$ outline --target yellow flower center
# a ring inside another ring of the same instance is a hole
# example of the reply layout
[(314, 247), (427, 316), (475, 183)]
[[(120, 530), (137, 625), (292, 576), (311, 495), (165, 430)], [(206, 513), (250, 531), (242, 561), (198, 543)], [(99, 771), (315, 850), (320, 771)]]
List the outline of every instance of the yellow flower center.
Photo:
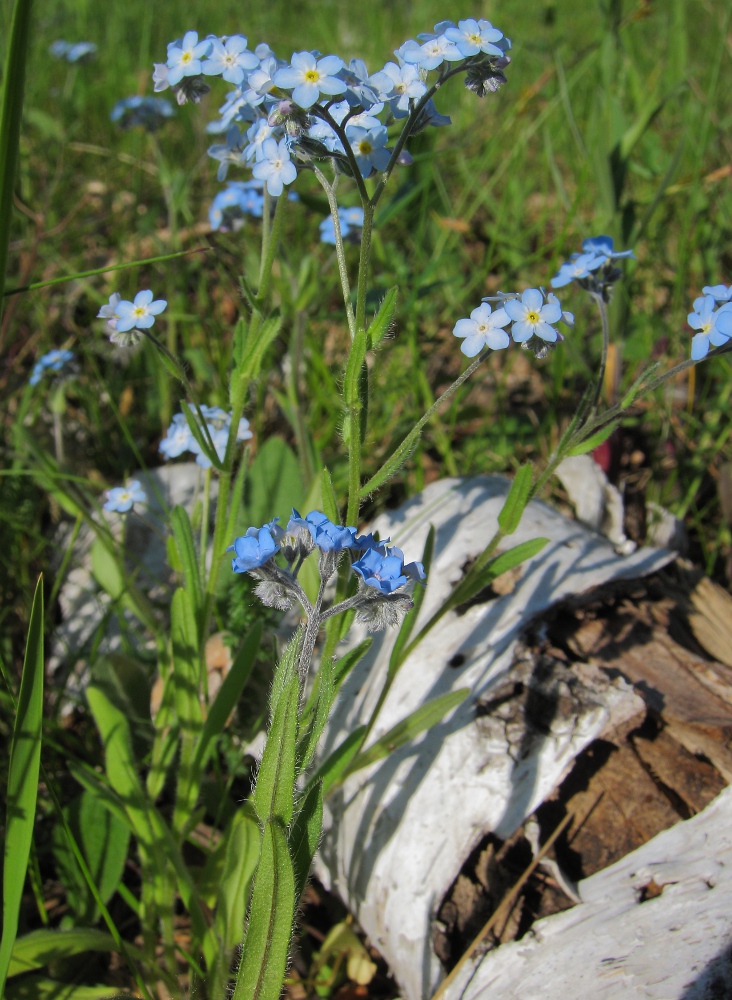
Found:
[(191, 51), (186, 51), (182, 53), (181, 62), (186, 63), (190, 62), (193, 57)]
[(526, 317), (526, 322), (533, 324), (540, 322), (540, 317), (538, 312), (532, 310), (527, 312)]
[(468, 36), (468, 39), (472, 44), (480, 46), (482, 39), (480, 35), (473, 33)]
[(320, 78), (320, 73), (315, 69), (309, 69), (304, 74), (305, 81), (308, 83), (317, 83)]
[(372, 144), (367, 140), (365, 139), (360, 141), (358, 145), (358, 149), (361, 155), (367, 156), (371, 154), (373, 150)]
[(137, 317), (143, 317), (146, 313), (146, 308), (138, 306), (134, 308), (134, 315)]
[(708, 321), (702, 325), (700, 333), (707, 335), (711, 329), (713, 325), (711, 321)]

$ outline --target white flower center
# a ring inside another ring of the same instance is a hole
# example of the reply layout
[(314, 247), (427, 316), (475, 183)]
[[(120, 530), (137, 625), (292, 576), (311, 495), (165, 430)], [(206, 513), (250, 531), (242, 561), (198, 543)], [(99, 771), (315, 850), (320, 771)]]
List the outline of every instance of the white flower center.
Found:
[(479, 323), (477, 327), (477, 331), (478, 333), (483, 335), (487, 333), (488, 332), (488, 328), (487, 324), (483, 323)]
[(281, 159), (277, 159), (273, 161), (273, 166), (275, 170), (281, 170), (283, 165), (283, 161)]

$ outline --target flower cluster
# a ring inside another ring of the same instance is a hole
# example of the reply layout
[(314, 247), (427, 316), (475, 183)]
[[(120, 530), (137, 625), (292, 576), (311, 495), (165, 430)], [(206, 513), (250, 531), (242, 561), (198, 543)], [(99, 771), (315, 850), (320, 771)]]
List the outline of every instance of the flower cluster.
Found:
[[(289, 62), (281, 59), (264, 43), (250, 51), (245, 35), (209, 36), (202, 40), (194, 30), (168, 45), (166, 62), (155, 64), (153, 79), (156, 93), (171, 87), (180, 103), (199, 100), (209, 88), (206, 77), (220, 76), (234, 87), (220, 108), (220, 120), (209, 124), (208, 131), (227, 134), (225, 143), (212, 146), (208, 153), (220, 162), (219, 179), (224, 179), (230, 164), (252, 167), (254, 175), (265, 182), (268, 192), (275, 196), (315, 159), (331, 158), (339, 168), (351, 173), (354, 162), (363, 177), (388, 169), (393, 151), (387, 147), (387, 125), (412, 113), (419, 101), (421, 109), (414, 122), (413, 134), (428, 126), (448, 125), (451, 119), (440, 114), (428, 94), (430, 72), (437, 72), (436, 83), (457, 72), (466, 72), (466, 86), (482, 97), (504, 83), (511, 42), (487, 20), (466, 19), (457, 23), (446, 20), (435, 25), (434, 32), (406, 41), (380, 70), (371, 74), (362, 59), (347, 63), (337, 55), (306, 51), (294, 52)], [(408, 163), (411, 159), (405, 149), (398, 162)]]
[(568, 261), (561, 266), (558, 272), (550, 281), (553, 288), (563, 287), (576, 280), (584, 289), (598, 296), (605, 302), (609, 301), (612, 286), (622, 275), (622, 271), (613, 261), (625, 258), (634, 258), (633, 250), (615, 251), (613, 238), (605, 235), (584, 239), (582, 246), (582, 253), (573, 253)]
[(44, 355), (35, 363), (28, 383), (32, 386), (37, 385), (47, 371), (55, 372), (59, 372), (65, 365), (73, 360), (74, 356), (73, 352), (63, 349), (54, 349)]
[[(521, 293), (501, 293), (483, 300), (482, 304), (471, 312), (470, 317), (458, 320), (452, 332), (455, 336), (464, 340), (460, 350), (468, 357), (474, 357), (485, 349), (498, 350), (508, 347), (510, 343), (509, 330), (514, 341), (531, 350), (539, 357), (544, 357), (548, 344), (554, 344), (562, 340), (564, 336), (552, 325), (560, 321), (571, 327), (574, 321), (572, 314), (563, 311), (559, 299), (551, 292), (547, 294), (543, 289), (530, 288)], [(489, 301), (499, 302), (500, 306), (493, 310)]]
[(697, 298), (693, 304), (693, 312), (688, 315), (688, 324), (697, 332), (692, 339), (691, 350), (691, 359), (698, 360), (705, 357), (711, 347), (719, 347), (728, 342), (732, 336), (732, 286), (719, 285), (705, 286), (701, 297)]
[[(424, 568), (420, 562), (405, 563), (402, 550), (375, 539), (372, 534), (359, 536), (355, 527), (338, 525), (328, 519), (324, 512), (313, 510), (303, 518), (294, 507), (286, 528), (279, 527), (277, 517), (260, 528), (251, 527), (226, 550), (234, 553), (231, 567), (235, 573), (251, 572), (259, 582), (256, 592), (265, 604), (285, 610), (297, 599), (307, 605), (297, 581), (297, 575), (303, 560), (317, 548), (320, 552), (319, 568), (323, 584), (331, 577), (343, 552), (348, 551), (351, 556), (351, 567), (360, 579), (358, 594), (325, 614), (355, 608), (358, 618), (370, 628), (381, 628), (388, 624), (397, 624), (412, 604), (406, 595), (396, 593), (411, 580), (423, 582), (425, 578)], [(283, 569), (273, 561), (278, 552), (284, 555), (288, 569)]]
[(258, 218), (262, 217), (264, 206), (264, 199), (261, 189), (263, 184), (255, 179), (245, 182), (230, 182), (225, 189), (221, 191), (214, 197), (209, 212), (209, 222), (212, 230), (237, 231), (243, 225), (245, 216), (249, 215)]
[[(175, 458), (189, 451), (195, 455), (197, 464), (206, 470), (213, 464), (204, 453), (189, 426), (186, 415), (182, 412), (174, 415), (173, 420), (159, 446), (159, 450), (165, 460)], [(219, 407), (203, 405), (200, 408), (217, 456), (223, 461), (229, 436), (232, 416)], [(247, 418), (240, 418), (235, 441), (239, 442), (250, 439), (252, 435)], [(188, 406), (193, 418), (198, 421), (196, 409), (190, 404), (183, 404)]]
[(111, 489), (106, 492), (107, 499), (104, 505), (105, 510), (113, 512), (124, 513), (130, 510), (135, 503), (144, 503), (147, 497), (138, 480), (134, 480), (126, 487), (116, 487)]
[(89, 42), (84, 42), (70, 43), (63, 40), (57, 40), (50, 45), (48, 52), (57, 59), (64, 59), (73, 64), (73, 63), (89, 61), (95, 57), (97, 50), (96, 44)]
[(106, 319), (111, 341), (122, 346), (135, 345), (139, 340), (143, 331), (151, 328), (155, 321), (155, 317), (163, 312), (167, 305), (167, 300), (155, 300), (152, 291), (144, 290), (137, 293), (133, 301), (122, 300), (118, 292), (110, 296), (108, 304), (101, 307), (96, 317)]
[[(362, 228), (364, 221), (364, 210), (359, 206), (345, 208), (338, 206), (338, 216), (342, 238), (346, 241), (356, 243), (360, 242)], [(332, 245), (336, 244), (335, 228), (333, 219), (330, 215), (320, 222), (320, 238), (322, 242)]]
[(150, 132), (155, 131), (168, 119), (172, 117), (174, 113), (172, 104), (165, 99), (146, 96), (135, 95), (117, 101), (110, 114), (110, 120), (124, 129), (136, 127), (141, 127)]

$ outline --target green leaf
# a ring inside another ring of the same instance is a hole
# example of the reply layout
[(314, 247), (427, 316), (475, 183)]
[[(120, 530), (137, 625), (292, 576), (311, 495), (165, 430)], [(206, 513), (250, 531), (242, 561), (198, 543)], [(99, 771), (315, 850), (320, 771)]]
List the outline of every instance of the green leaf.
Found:
[[(200, 447), (203, 453), (217, 470), (222, 471), (224, 467), (221, 460), (209, 441), (208, 434), (204, 434), (199, 419), (198, 413), (185, 401), (181, 408), (189, 428), (193, 436)], [(169, 360), (166, 355), (161, 353), (160, 356), (173, 376), (178, 377), (178, 373), (170, 365)]]
[[(405, 659), (405, 652), (415, 624), (423, 603), (426, 590), (426, 586), (416, 586), (412, 595), (413, 606), (404, 618), (391, 653), (388, 671), (388, 676), (393, 679)], [(434, 551), (435, 531), (434, 526), (430, 525), (421, 560), (424, 567), (425, 573), (428, 578)]]
[(286, 827), (292, 818), (295, 779), (299, 697), (300, 690), (297, 666), (300, 643), (299, 631), (285, 650), (274, 679), (271, 696), (271, 722), (252, 799), (257, 814), (263, 823), (277, 817)]
[(223, 863), (218, 887), (216, 909), (216, 923), (220, 928), (225, 947), (229, 952), (242, 940), (250, 887), (259, 860), (261, 843), (261, 833), (254, 811), (249, 803), (245, 803), (232, 817), (223, 838), (224, 848)]
[(258, 330), (254, 336), (250, 336), (248, 331), (241, 350), (241, 361), (232, 380), (232, 394), (236, 380), (248, 383), (255, 380), (259, 375), (266, 350), (279, 333), (282, 321), (281, 316), (275, 315), (266, 320)]
[[(20, 130), (23, 113), (23, 103), (27, 56), (30, 36), (32, 0), (15, 0), (8, 38), (8, 46), (3, 68), (4, 72), (0, 118), (0, 317), (2, 313), (2, 296), (4, 292), (7, 260), (13, 213), (13, 202), (18, 156)], [(0, 960), (0, 997), (4, 977)]]
[(470, 690), (465, 688), (439, 696), (429, 701), (397, 724), (388, 732), (363, 752), (359, 754), (346, 770), (343, 776), (347, 776), (386, 757), (395, 750), (407, 744), (417, 736), (440, 721), (470, 694)]
[(318, 782), (322, 782), (324, 798), (341, 780), (346, 770), (358, 752), (364, 739), (367, 729), (366, 725), (362, 725), (349, 734), (321, 765), (310, 779), (306, 788), (306, 795)]
[(294, 868), (296, 900), (299, 900), (306, 885), (315, 852), (318, 846), (322, 830), (323, 810), (323, 783), (319, 781), (309, 789), (302, 802), (296, 818), (289, 833), (289, 845)]
[(359, 400), (359, 382), (368, 344), (366, 331), (360, 330), (356, 334), (351, 346), (346, 366), (343, 389), (343, 395), (346, 405), (350, 407), (356, 405)]
[(471, 599), (487, 586), (500, 575), (538, 554), (549, 541), (545, 538), (537, 538), (519, 544), (493, 558), (477, 573), (469, 572), (463, 580), (454, 590), (445, 603), (448, 610), (466, 602)]
[(318, 694), (312, 723), (299, 741), (297, 756), (299, 764), (297, 769), (302, 773), (307, 769), (315, 754), (319, 740), (327, 722), (335, 695), (336, 690), (334, 680), (334, 665), (332, 659), (327, 658), (321, 662), (318, 672)]
[(574, 456), (583, 455), (593, 450), (609, 438), (621, 421), (616, 420), (602, 428), (568, 451), (568, 456)]
[(129, 997), (129, 991), (107, 985), (80, 985), (55, 981), (41, 976), (31, 975), (12, 982), (8, 986), (4, 995), (5, 1000), (113, 1000), (117, 997)]
[(70, 760), (68, 764), (70, 772), (76, 781), (85, 789), (93, 794), (105, 808), (109, 812), (118, 820), (128, 826), (130, 832), (135, 833), (135, 827), (130, 821), (125, 809), (124, 803), (119, 797), (92, 768), (77, 761)]
[[(96, 929), (84, 927), (67, 930), (39, 929), (16, 939), (12, 955), (8, 976), (11, 977), (46, 966), (51, 962), (85, 952), (110, 952), (117, 951), (116, 943), (110, 934)], [(141, 955), (134, 946), (128, 944), (129, 951), (139, 959)]]
[(334, 667), (334, 682), (336, 693), (348, 675), (353, 668), (372, 646), (373, 642), (373, 637), (369, 636), (335, 662)]
[[(130, 839), (129, 827), (106, 809), (100, 799), (93, 792), (85, 791), (64, 808), (65, 818), (84, 856), (102, 902), (106, 904), (117, 888), (122, 877)], [(99, 919), (100, 912), (96, 901), (69, 845), (64, 826), (58, 822), (53, 831), (53, 847), (57, 873), (64, 885), (70, 910), (81, 924), (92, 925)]]
[(335, 524), (340, 524), (341, 520), (338, 508), (337, 498), (334, 490), (330, 473), (327, 467), (323, 467), (321, 478), (321, 491), (323, 507), (323, 511), (330, 520)]
[(198, 633), (192, 602), (186, 589), (178, 588), (173, 597), (171, 608), (171, 633), (173, 660), (173, 679), (176, 715), (181, 727), (179, 767), (173, 825), (179, 831), (185, 827), (193, 811), (198, 795), (198, 784), (194, 765), (195, 745), (202, 731), (203, 724), (201, 672), (202, 666), (198, 648)]
[(115, 601), (120, 599), (125, 590), (125, 582), (118, 561), (101, 539), (96, 538), (92, 545), (91, 554), (91, 564), (93, 576), (102, 589)]
[(215, 741), (222, 731), (232, 710), (236, 705), (252, 672), (261, 640), (263, 628), (262, 622), (258, 621), (250, 631), (236, 656), (228, 673), (221, 685), (210, 708), (196, 747), (194, 768), (200, 776), (215, 745)]
[(517, 471), (508, 494), (498, 518), (499, 527), (504, 535), (509, 535), (515, 532), (519, 525), (530, 496), (533, 478), (533, 469), (531, 463), (526, 463)]
[(380, 305), (377, 313), (367, 331), (367, 341), (370, 349), (376, 349), (390, 329), (396, 310), (399, 287), (394, 285), (387, 293)]
[(233, 1000), (279, 1000), (287, 967), (296, 901), (294, 873), (285, 831), (280, 822), (275, 819), (264, 824), (261, 853), (254, 882), (247, 932), (244, 942), (242, 958), (239, 966)]
[(199, 628), (198, 640), (200, 641), (200, 618), (203, 601), (199, 568), (193, 532), (188, 514), (182, 506), (175, 506), (171, 512), (170, 521), (172, 530), (184, 575), (185, 587), (192, 601), (195, 615)]
[(296, 455), (283, 439), (272, 435), (260, 449), (249, 470), (248, 481), (247, 514), (252, 524), (258, 525), (269, 521), (275, 516), (280, 517), (284, 525), (288, 521), (293, 505), (299, 509), (306, 496), (299, 463)]
[[(34, 828), (41, 751), (44, 672), (44, 616), (43, 579), (41, 575), (36, 586), (27, 636), (26, 648), (9, 756), (3, 878), (3, 925), (0, 943), (0, 998), (2, 996), (18, 928), (19, 915)], [(6, 68), (6, 75), (13, 68), (9, 65)]]

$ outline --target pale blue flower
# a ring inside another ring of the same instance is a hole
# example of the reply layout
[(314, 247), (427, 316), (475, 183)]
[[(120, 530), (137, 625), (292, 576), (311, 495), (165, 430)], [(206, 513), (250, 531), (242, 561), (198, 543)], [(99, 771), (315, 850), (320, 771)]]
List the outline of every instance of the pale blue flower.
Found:
[(241, 224), (245, 215), (251, 215), (260, 219), (263, 213), (264, 199), (260, 190), (250, 182), (230, 182), (226, 189), (220, 192), (214, 197), (209, 213), (209, 220), (212, 230), (225, 229), (232, 229), (237, 230)]
[(405, 50), (403, 56), (405, 62), (418, 65), (427, 71), (435, 69), (445, 61), (458, 61), (463, 59), (464, 57), (457, 45), (445, 34), (427, 36), (422, 45), (416, 48), (410, 47)]
[(188, 451), (193, 451), (192, 447), (195, 441), (184, 415), (180, 413), (173, 416), (172, 422), (159, 446), (159, 450), (166, 460), (177, 457)]
[(266, 159), (263, 147), (265, 142), (274, 138), (276, 134), (276, 129), (268, 124), (267, 119), (259, 119), (247, 130), (246, 137), (248, 141), (243, 151), (244, 158), (247, 162), (256, 161), (260, 161)]
[(385, 170), (390, 160), (391, 151), (385, 147), (388, 137), (387, 129), (382, 125), (368, 130), (357, 127), (351, 128), (347, 125), (346, 132), (358, 166), (363, 177), (368, 177), (374, 169), (381, 171)]
[(147, 96), (133, 95), (133, 96), (119, 100), (114, 106), (110, 114), (111, 121), (117, 123), (122, 128), (142, 127), (149, 131), (155, 131), (168, 119), (172, 117), (174, 113), (173, 106), (165, 99)]
[[(195, 454), (197, 464), (204, 469), (210, 468), (212, 463), (203, 453), (199, 444), (190, 429), (184, 413), (174, 415), (172, 422), (158, 448), (165, 460), (177, 457), (186, 452)], [(231, 423), (231, 414), (218, 407), (203, 405), (200, 408), (215, 450), (220, 460), (224, 459)], [(241, 418), (237, 429), (236, 442), (250, 439), (252, 435), (247, 418)], [(183, 404), (188, 406), (195, 421), (200, 427), (200, 421), (196, 409), (190, 404)]]
[(732, 286), (727, 286), (723, 284), (719, 284), (714, 286), (707, 286), (703, 287), (702, 291), (704, 295), (710, 295), (719, 303), (724, 303), (729, 302), (732, 298)]
[(303, 51), (293, 54), (290, 66), (278, 70), (274, 76), (274, 81), (277, 86), (292, 91), (292, 99), (302, 108), (307, 109), (317, 102), (321, 93), (330, 96), (344, 93), (348, 87), (344, 81), (335, 76), (343, 67), (343, 60), (336, 56), (327, 56), (318, 60), (311, 52)]
[(202, 71), (202, 58), (208, 54), (212, 45), (212, 39), (205, 39), (199, 43), (196, 31), (188, 31), (181, 40), (169, 44), (167, 52), (167, 63), (168, 69), (167, 80), (168, 86), (173, 86), (181, 81), (185, 77), (199, 75)]
[(232, 560), (232, 570), (237, 573), (244, 573), (262, 566), (272, 558), (279, 550), (279, 546), (273, 537), (270, 524), (260, 528), (252, 527), (248, 528), (244, 536), (240, 536), (226, 551), (234, 551), (235, 556)]
[(509, 335), (504, 328), (510, 324), (511, 318), (503, 307), (493, 312), (489, 304), (483, 303), (471, 312), (469, 319), (459, 319), (453, 330), (454, 337), (465, 338), (461, 346), (462, 353), (469, 357), (474, 357), (487, 347), (494, 351), (509, 347), (510, 340)]
[(358, 106), (368, 109), (378, 101), (378, 96), (371, 84), (368, 70), (365, 61), (358, 59), (352, 59), (348, 67), (344, 67), (339, 74), (347, 85), (346, 98), (347, 103), (354, 106)]
[(38, 384), (46, 371), (59, 372), (63, 366), (73, 360), (74, 356), (73, 352), (63, 349), (54, 349), (42, 356), (35, 364), (28, 382), (32, 387)]
[(551, 280), (552, 287), (557, 288), (565, 286), (574, 280), (580, 280), (588, 278), (591, 272), (596, 270), (606, 263), (607, 257), (603, 255), (599, 256), (594, 252), (586, 252), (582, 254), (572, 254), (569, 262), (562, 264), (558, 272)]
[[(347, 208), (339, 207), (338, 211), (341, 233), (344, 240), (351, 240), (360, 239), (360, 234), (364, 221), (364, 212), (362, 207), (358, 206)], [(336, 244), (334, 223), (332, 216), (328, 215), (320, 224), (320, 241), (332, 245)]]
[(245, 94), (240, 87), (228, 93), (225, 103), (219, 108), (220, 120), (209, 122), (206, 126), (206, 131), (210, 134), (220, 134), (227, 131), (234, 120), (251, 122), (255, 121), (256, 113), (249, 103)]
[(503, 33), (492, 26), (491, 22), (484, 20), (469, 19), (459, 21), (457, 27), (451, 25), (444, 31), (445, 36), (455, 44), (463, 57), (475, 56), (480, 52), (501, 57), (503, 56), (503, 51), (496, 43), (503, 38)]
[(245, 154), (243, 143), (243, 137), (237, 125), (232, 125), (226, 135), (225, 143), (211, 145), (206, 152), (210, 157), (219, 161), (219, 167), (217, 171), (217, 181), (225, 181), (230, 165), (243, 165)]
[(582, 248), (585, 253), (592, 253), (604, 256), (609, 259), (634, 258), (634, 254), (633, 250), (628, 250), (620, 252), (613, 251), (614, 242), (612, 237), (605, 235), (598, 235), (600, 236), (585, 239), (582, 244)]
[(201, 72), (205, 75), (221, 75), (224, 80), (237, 85), (243, 82), (245, 75), (245, 71), (255, 70), (259, 65), (259, 58), (247, 49), (247, 38), (238, 34), (228, 37), (225, 41), (218, 39), (212, 41), (209, 57), (201, 64)]
[(49, 48), (49, 53), (57, 58), (65, 59), (72, 64), (91, 60), (97, 54), (97, 45), (91, 42), (87, 42), (69, 43), (62, 40), (57, 40)]
[(142, 330), (151, 328), (155, 321), (155, 317), (164, 311), (167, 305), (167, 300), (153, 300), (153, 293), (149, 289), (137, 293), (133, 302), (122, 300), (117, 303), (115, 311), (116, 321), (116, 330), (121, 333), (132, 330), (133, 328)]
[[(357, 114), (353, 115), (348, 119), (347, 126), (350, 127), (354, 126), (368, 129), (380, 126), (382, 123), (376, 116), (383, 111), (384, 104), (380, 102), (375, 102), (369, 109)], [(349, 113), (353, 110), (347, 101), (341, 101), (331, 106), (329, 114), (340, 125)]]
[(688, 322), (692, 329), (699, 331), (692, 339), (691, 356), (694, 361), (705, 357), (711, 347), (719, 347), (726, 343), (732, 336), (732, 304), (727, 304), (715, 311), (716, 303), (714, 295), (708, 294), (696, 299), (693, 304), (694, 311), (688, 315)]
[(269, 194), (275, 197), (281, 195), (284, 185), (290, 184), (296, 179), (297, 171), (295, 164), (291, 161), (288, 146), (287, 139), (282, 139), (279, 143), (273, 138), (267, 138), (262, 145), (263, 159), (255, 163), (253, 170), (254, 177), (265, 181)]
[(124, 513), (130, 510), (135, 503), (144, 503), (147, 497), (138, 480), (134, 480), (126, 487), (116, 487), (107, 491), (107, 500), (103, 506), (105, 510), (115, 512)]
[(308, 131), (308, 136), (312, 139), (323, 144), (329, 152), (336, 152), (345, 153), (340, 139), (332, 128), (327, 122), (320, 120), (316, 120)]
[(503, 307), (513, 323), (511, 333), (515, 342), (520, 343), (526, 342), (534, 335), (547, 342), (556, 342), (560, 336), (551, 324), (562, 319), (562, 309), (556, 297), (545, 304), (544, 297), (539, 289), (529, 288), (523, 292), (520, 298), (510, 298), (505, 300)]
[(262, 59), (259, 67), (251, 72), (248, 77), (248, 88), (243, 94), (249, 105), (256, 106), (262, 103), (275, 86), (274, 77), (276, 72), (280, 69), (285, 68), (287, 64), (272, 56)]
[(346, 527), (332, 523), (323, 512), (315, 510), (307, 514), (305, 520), (308, 525), (313, 542), (324, 552), (339, 551), (352, 548), (357, 531), (355, 527)]
[(380, 101), (388, 101), (393, 112), (398, 117), (402, 117), (408, 113), (410, 101), (420, 99), (426, 92), (427, 88), (415, 65), (405, 65), (401, 66), (393, 62), (388, 62), (383, 69), (370, 78), (370, 83), (377, 89)]

